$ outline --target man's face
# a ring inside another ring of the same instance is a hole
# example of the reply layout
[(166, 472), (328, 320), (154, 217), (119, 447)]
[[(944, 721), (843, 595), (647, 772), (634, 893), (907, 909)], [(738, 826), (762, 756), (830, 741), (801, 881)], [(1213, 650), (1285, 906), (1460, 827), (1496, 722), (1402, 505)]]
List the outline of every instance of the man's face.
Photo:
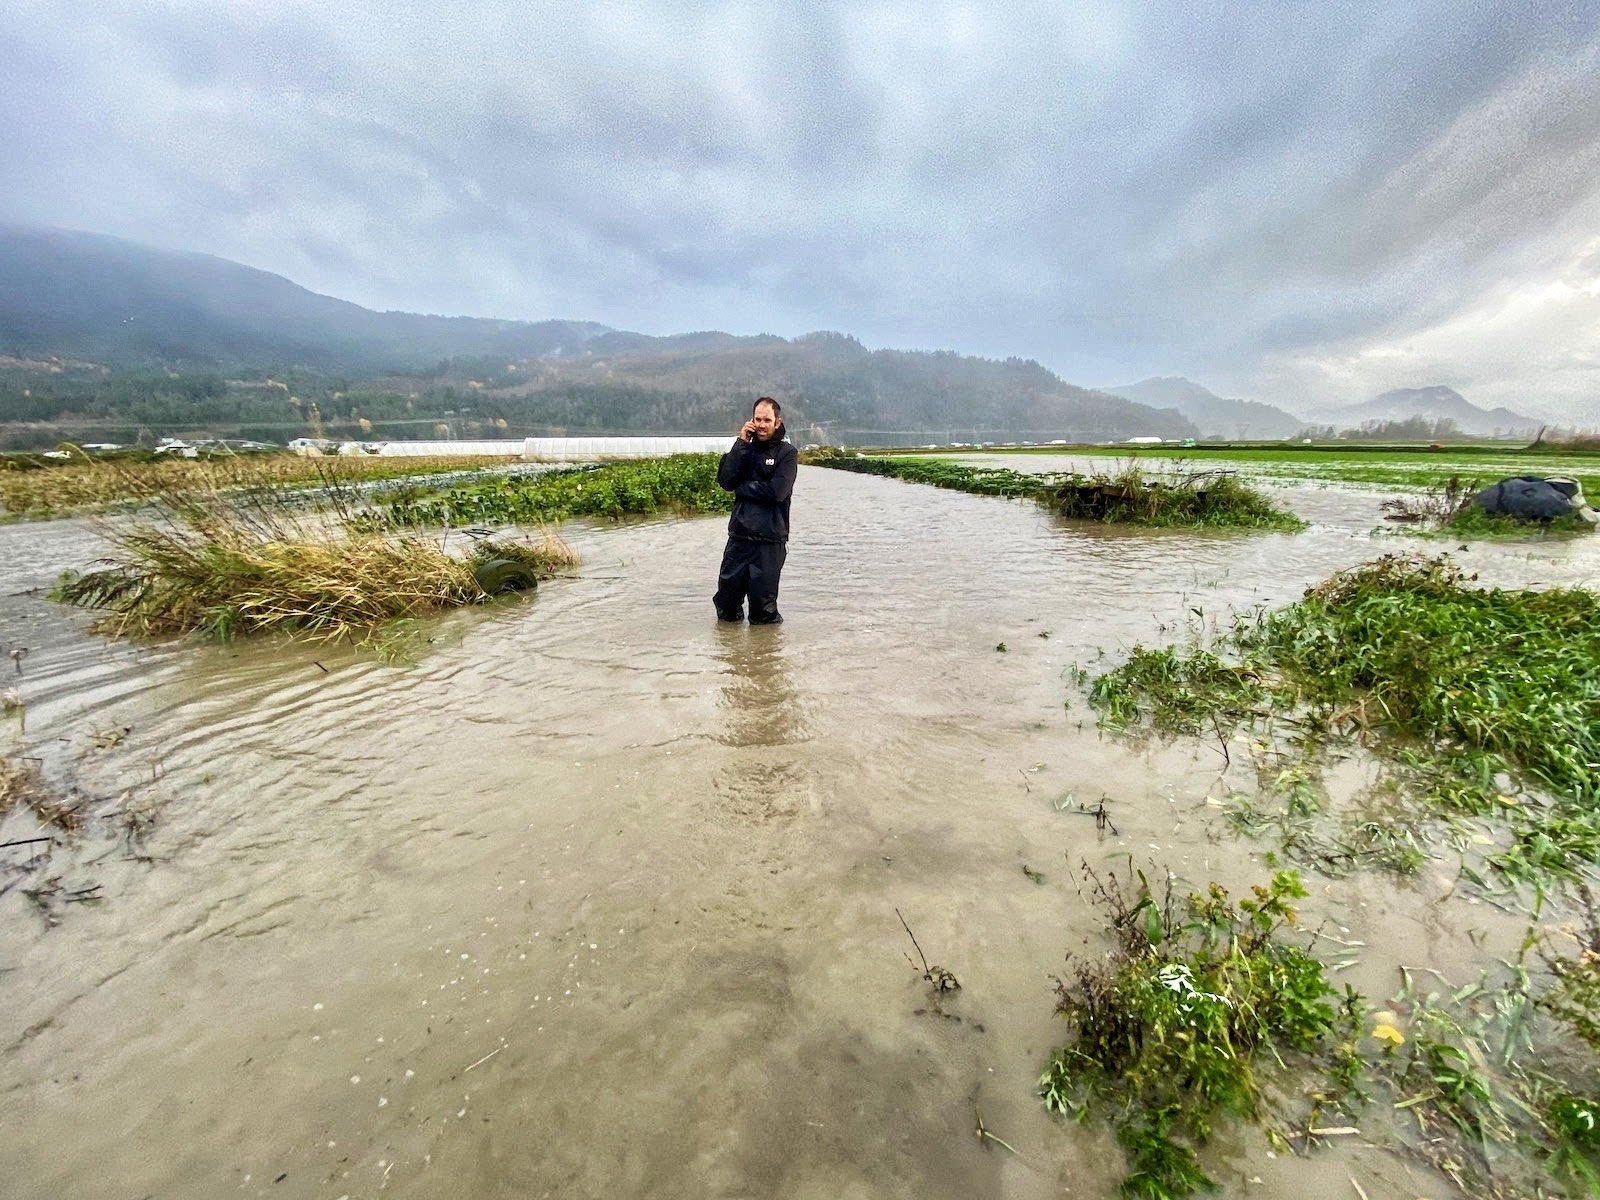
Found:
[(778, 419), (771, 406), (765, 404), (756, 406), (751, 419), (756, 437), (761, 440), (766, 440), (770, 438), (777, 427)]

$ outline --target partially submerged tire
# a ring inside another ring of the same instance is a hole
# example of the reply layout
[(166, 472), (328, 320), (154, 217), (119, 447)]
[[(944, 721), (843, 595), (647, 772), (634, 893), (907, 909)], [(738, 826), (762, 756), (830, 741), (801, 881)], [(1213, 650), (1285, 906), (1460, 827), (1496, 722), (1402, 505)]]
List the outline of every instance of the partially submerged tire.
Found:
[(488, 595), (492, 596), (512, 591), (530, 590), (537, 588), (537, 576), (531, 567), (524, 563), (509, 558), (492, 558), (475, 567), (473, 573), (478, 586)]

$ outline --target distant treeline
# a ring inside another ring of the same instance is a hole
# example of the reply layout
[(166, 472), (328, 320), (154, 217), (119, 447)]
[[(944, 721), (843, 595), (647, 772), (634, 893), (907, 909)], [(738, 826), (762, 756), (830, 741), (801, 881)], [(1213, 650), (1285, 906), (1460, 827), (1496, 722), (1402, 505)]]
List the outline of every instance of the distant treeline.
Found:
[(703, 432), (735, 428), (757, 394), (774, 394), (784, 402), (786, 423), (797, 437), (825, 442), (835, 430), (1013, 431), (1070, 430), (1096, 437), (1195, 436), (1198, 431), (1182, 415), (1068, 385), (1035, 362), (1019, 359), (995, 361), (942, 352), (869, 351), (844, 335), (820, 334), (798, 339), (733, 339), (667, 350), (622, 346), (615, 357), (446, 359), (432, 369), (400, 375), (341, 376), (294, 369), (242, 372), (233, 377), (214, 371), (109, 371), (86, 364), (0, 370), (0, 445), (39, 446), (65, 439), (120, 442), (207, 433), (281, 442), (300, 435), (376, 439), (474, 438), (569, 432)]
[[(1481, 436), (1464, 432), (1455, 419), (1417, 416), (1405, 419), (1389, 420), (1369, 420), (1354, 428), (1339, 429), (1332, 425), (1308, 428), (1303, 435), (1318, 440), (1341, 440), (1367, 442), (1454, 442), (1473, 440), (1481, 440)], [(1563, 436), (1563, 441), (1585, 436), (1581, 432), (1573, 431)], [(1497, 432), (1496, 437), (1511, 436), (1506, 433)]]

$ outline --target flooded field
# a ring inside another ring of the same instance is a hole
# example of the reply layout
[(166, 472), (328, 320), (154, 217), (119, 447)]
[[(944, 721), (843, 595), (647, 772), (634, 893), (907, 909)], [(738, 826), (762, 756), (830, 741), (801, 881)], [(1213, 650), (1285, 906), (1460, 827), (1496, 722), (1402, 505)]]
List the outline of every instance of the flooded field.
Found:
[[(77, 521), (0, 527), (0, 641), (29, 649), (14, 674), (27, 714), (5, 737), (60, 785), (159, 805), (159, 821), (139, 848), (91, 829), (41, 871), (102, 898), (46, 910), (18, 884), (0, 898), (0, 1173), (6, 1197), (840, 1197), (1109, 1197), (1120, 1178), (1119, 1151), (1103, 1126), (1066, 1124), (1039, 1105), (1036, 1081), (1061, 1033), (1050, 976), (1101, 927), (1068, 873), (1079, 860), (1159, 862), (1188, 884), (1244, 887), (1266, 873), (1258, 847), (1225, 831), (1208, 802), (1229, 770), (1215, 744), (1141, 749), (1098, 733), (1069, 672), (1181, 634), (1192, 616), (1289, 601), (1333, 572), (1385, 552), (1377, 491), (1274, 486), (1271, 494), (1313, 524), (1305, 534), (1141, 532), (1062, 524), (1030, 505), (806, 467), (797, 488), (780, 628), (717, 626), (709, 602), (725, 525), (719, 517), (562, 529), (586, 565), (531, 596), (441, 619), (414, 665), (392, 666), (348, 650), (277, 644), (113, 646), (37, 590), (98, 553), (92, 529)], [(1522, 939), (1528, 917), (1478, 901), (1439, 863), (1412, 880), (1308, 877), (1307, 925), (1326, 921), (1360, 953), (1340, 976), (1379, 1002), (1406, 966), (1462, 982)], [(1307, 1158), (1273, 1152), (1255, 1129), (1240, 1129), (1204, 1155), (1226, 1194), (1337, 1196), (1444, 1196), (1450, 1185), (1412, 1161), (1351, 1138)], [(1487, 582), (1511, 585), (1595, 584), (1600, 538), (1474, 545), (1460, 557)], [(958, 976), (961, 990), (938, 995), (919, 975), (897, 908), (930, 960)], [(1071, 809), (1104, 799), (1115, 833)], [(1006, 456), (1013, 469), (1063, 470), (1045, 456)], [(1012, 1150), (976, 1136), (978, 1118)], [(0, 840), (28, 836), (15, 815)]]
[[(1593, 482), (1598, 459), (1592, 454), (1467, 454), (1450, 452), (1298, 453), (1291, 447), (1281, 451), (1226, 450), (1215, 448), (1168, 453), (1141, 448), (1136, 460), (1150, 471), (1196, 471), (1229, 470), (1244, 474), (1326, 485), (1343, 481), (1382, 487), (1414, 486), (1420, 483), (1441, 484), (1452, 476), (1487, 483), (1504, 477), (1522, 475), (1568, 475)], [(1091, 453), (1029, 451), (1025, 452), (943, 455), (974, 466), (1003, 466), (1021, 472), (1072, 471), (1085, 474), (1102, 473), (1132, 459), (1107, 450)]]

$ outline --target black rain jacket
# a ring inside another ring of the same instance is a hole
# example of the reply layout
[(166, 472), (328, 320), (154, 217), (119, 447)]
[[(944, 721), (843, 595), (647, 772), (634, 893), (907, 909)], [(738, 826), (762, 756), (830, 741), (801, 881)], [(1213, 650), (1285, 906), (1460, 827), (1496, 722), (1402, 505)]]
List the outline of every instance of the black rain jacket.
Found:
[(784, 543), (789, 537), (790, 500), (797, 472), (798, 458), (796, 448), (785, 439), (785, 429), (780, 425), (772, 439), (764, 442), (753, 439), (748, 443), (736, 438), (730, 450), (721, 457), (717, 477), (719, 486), (734, 493), (736, 497), (728, 528), (730, 538), (748, 541)]

